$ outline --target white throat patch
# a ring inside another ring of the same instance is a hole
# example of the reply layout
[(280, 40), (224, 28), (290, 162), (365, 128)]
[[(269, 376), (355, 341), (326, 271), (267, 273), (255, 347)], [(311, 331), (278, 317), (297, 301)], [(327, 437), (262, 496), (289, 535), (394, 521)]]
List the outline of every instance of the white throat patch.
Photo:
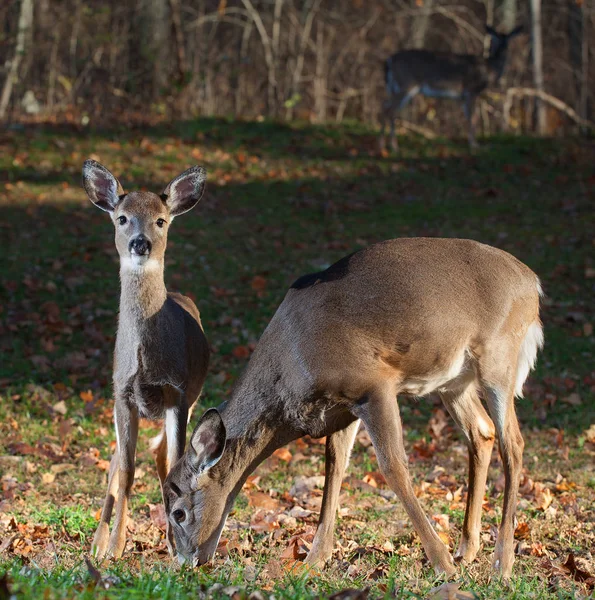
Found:
[(122, 271), (130, 271), (140, 273), (160, 269), (160, 262), (156, 259), (141, 255), (132, 255), (130, 256), (120, 258), (120, 266)]

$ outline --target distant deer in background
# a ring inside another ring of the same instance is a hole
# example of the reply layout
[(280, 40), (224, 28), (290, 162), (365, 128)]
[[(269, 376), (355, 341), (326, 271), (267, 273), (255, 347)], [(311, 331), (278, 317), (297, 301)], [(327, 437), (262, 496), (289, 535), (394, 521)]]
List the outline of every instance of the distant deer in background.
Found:
[(487, 25), (486, 30), (491, 37), (489, 54), (487, 59), (480, 55), (458, 54), (447, 52), (436, 52), (425, 50), (404, 50), (393, 55), (385, 61), (385, 81), (388, 98), (383, 104), (380, 119), (381, 123), (380, 148), (385, 149), (385, 130), (387, 119), (390, 123), (390, 146), (395, 151), (399, 148), (395, 136), (394, 122), (397, 112), (406, 106), (409, 101), (419, 94), (429, 97), (448, 98), (462, 101), (469, 128), (468, 138), (470, 147), (476, 147), (473, 117), (476, 99), (483, 90), (497, 82), (503, 73), (507, 57), (508, 44), (511, 39), (523, 31), (520, 25), (508, 34), (500, 34)]
[(293, 284), (260, 339), (249, 362), (225, 405), (207, 411), (196, 426), (184, 455), (171, 470), (164, 485), (167, 516), (173, 529), (179, 560), (201, 565), (212, 557), (233, 502), (250, 473), (278, 448), (301, 436), (326, 437), (326, 476), (318, 528), (306, 561), (320, 564), (332, 557), (334, 525), (343, 477), (361, 418), (369, 433), (385, 480), (402, 501), (430, 561), (438, 572), (453, 573), (455, 568), (451, 554), (430, 523), (417, 497), (410, 478), (397, 396), (423, 396), (437, 391), (462, 433), (469, 450), (469, 484), (462, 536), (456, 556), (466, 563), (474, 559), (480, 547), (482, 505), (494, 440), (497, 436), (505, 475), (504, 506), (492, 565), (503, 577), (510, 577), (514, 556), (514, 535), (518, 487), (522, 467), (523, 443), (514, 403), (544, 341), (539, 314), (540, 283), (536, 275), (520, 261), (504, 251), (469, 240), (429, 238), (403, 238), (376, 244), (346, 257), (324, 271), (303, 276)]
[[(173, 218), (195, 207), (203, 194), (207, 173), (202, 167), (192, 167), (173, 180), (160, 196), (150, 192), (124, 192), (118, 180), (103, 165), (88, 159), (83, 165), (83, 185), (90, 200), (101, 209), (109, 213), (115, 227), (115, 242), (120, 258), (121, 293), (118, 328), (114, 358), (113, 381), (115, 402), (114, 413), (117, 445), (110, 465), (107, 494), (93, 543), (93, 553), (100, 558), (106, 555), (116, 558), (121, 556), (126, 543), (127, 505), (134, 477), (139, 418), (164, 419), (163, 431), (155, 443), (157, 469), (162, 488), (167, 473), (184, 452), (187, 424), (192, 406), (200, 395), (208, 367), (209, 347), (201, 325), (199, 311), (192, 300), (180, 294), (167, 292), (164, 282), (164, 260), (169, 226)], [(114, 504), (116, 508), (115, 522), (110, 537), (109, 524)], [(168, 546), (173, 554), (173, 538), (169, 526), (167, 532)]]

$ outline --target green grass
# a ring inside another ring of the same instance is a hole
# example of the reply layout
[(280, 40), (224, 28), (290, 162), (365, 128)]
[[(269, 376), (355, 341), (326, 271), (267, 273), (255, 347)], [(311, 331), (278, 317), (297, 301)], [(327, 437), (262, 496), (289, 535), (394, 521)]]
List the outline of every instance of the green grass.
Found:
[[(87, 131), (58, 127), (30, 127), (0, 137), (0, 245), (4, 264), (0, 276), (0, 544), (9, 540), (0, 560), (11, 590), (23, 598), (117, 597), (150, 598), (224, 597), (235, 584), (242, 599), (256, 589), (279, 598), (315, 598), (349, 587), (370, 587), (373, 597), (420, 598), (437, 584), (401, 505), (352, 484), (378, 468), (374, 455), (357, 443), (342, 496), (343, 515), (338, 520), (334, 561), (322, 572), (289, 571), (280, 557), (294, 533), (314, 531), (316, 514), (262, 534), (249, 526), (257, 510), (248, 504), (249, 490), (240, 495), (224, 535), (232, 549), (206, 569), (194, 571), (173, 566), (163, 550), (163, 534), (151, 520), (149, 505), (159, 504), (160, 492), (148, 442), (157, 427), (144, 427), (140, 437), (137, 478), (131, 501), (133, 526), (125, 560), (98, 566), (103, 580), (96, 585), (84, 562), (105, 489), (105, 463), (114, 440), (110, 378), (119, 291), (117, 259), (110, 220), (87, 200), (79, 184), (82, 161), (92, 155), (109, 167), (128, 189), (145, 186), (159, 193), (174, 176), (195, 162), (208, 167), (208, 189), (199, 206), (173, 223), (167, 255), (167, 287), (195, 297), (214, 353), (200, 407), (214, 406), (225, 399), (246, 361), (233, 355), (234, 347), (254, 345), (290, 285), (299, 275), (323, 268), (353, 250), (381, 240), (401, 236), (469, 237), (508, 250), (540, 274), (547, 296), (542, 308), (547, 343), (517, 408), (526, 440), (526, 476), (552, 490), (552, 506), (545, 511), (531, 493), (520, 494), (519, 520), (530, 524), (529, 537), (520, 543), (513, 582), (507, 587), (491, 579), (490, 560), (502, 500), (497, 483), (501, 470), (496, 453), (492, 460), (479, 559), (461, 573), (461, 588), (484, 598), (569, 598), (589, 596), (585, 586), (553, 572), (543, 561), (564, 562), (570, 551), (583, 561), (580, 566), (594, 573), (595, 517), (595, 448), (584, 432), (595, 422), (593, 326), (595, 199), (591, 141), (502, 137), (488, 138), (473, 156), (464, 145), (442, 140), (403, 139), (400, 156), (378, 156), (375, 134), (359, 124), (316, 126), (201, 119), (140, 130)], [(415, 444), (432, 442), (427, 420), (438, 407), (430, 400), (401, 402), (414, 482), (428, 514), (450, 517), (449, 541), (456, 547), (464, 514), (466, 452), (454, 429), (448, 429), (427, 456), (415, 451)], [(289, 448), (306, 459), (288, 464), (270, 458), (257, 471), (261, 491), (274, 491), (282, 512), (292, 505), (283, 497), (297, 476), (324, 473), (322, 446), (309, 442)], [(251, 286), (256, 275), (267, 281), (263, 290)], [(445, 469), (431, 481), (424, 481), (437, 465)], [(564, 402), (572, 394), (579, 394), (580, 404)], [(395, 547), (391, 553), (381, 549), (388, 541)]]

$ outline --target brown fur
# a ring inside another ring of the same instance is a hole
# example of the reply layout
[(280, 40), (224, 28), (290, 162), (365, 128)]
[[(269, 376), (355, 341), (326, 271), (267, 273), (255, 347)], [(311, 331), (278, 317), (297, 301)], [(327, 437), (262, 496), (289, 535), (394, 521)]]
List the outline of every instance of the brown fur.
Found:
[[(192, 300), (180, 294), (167, 292), (164, 282), (164, 261), (168, 227), (174, 216), (192, 208), (201, 198), (206, 172), (197, 168), (191, 169), (172, 181), (161, 197), (149, 192), (124, 193), (120, 184), (108, 170), (93, 161), (86, 161), (83, 170), (83, 183), (91, 201), (111, 215), (116, 231), (115, 242), (121, 261), (121, 287), (120, 310), (113, 369), (117, 446), (110, 465), (107, 494), (93, 543), (93, 552), (100, 558), (104, 556), (120, 557), (125, 547), (126, 537), (127, 505), (133, 481), (139, 418), (164, 419), (164, 426), (156, 448), (157, 471), (162, 485), (169, 470), (184, 452), (188, 416), (202, 389), (209, 361), (209, 347), (201, 325), (199, 312)], [(114, 504), (116, 508), (115, 522), (110, 536), (109, 524)], [(171, 532), (168, 527), (167, 538), (173, 552)]]
[(418, 94), (456, 99), (462, 101), (469, 128), (469, 143), (471, 147), (476, 145), (474, 129), (474, 110), (476, 99), (483, 90), (497, 82), (503, 72), (507, 56), (508, 41), (523, 29), (519, 26), (509, 34), (501, 34), (487, 26), (487, 31), (492, 37), (489, 56), (485, 58), (479, 55), (462, 55), (449, 52), (434, 52), (426, 50), (406, 50), (399, 52), (388, 58), (385, 64), (386, 89), (388, 98), (383, 104), (381, 114), (381, 131), (379, 143), (382, 151), (386, 147), (384, 134), (387, 120), (390, 124), (390, 143), (393, 150), (398, 149), (394, 128), (396, 113)]
[[(522, 458), (522, 441), (515, 416), (513, 397), (520, 363), (530, 368), (542, 339), (539, 318), (539, 281), (531, 270), (506, 252), (468, 240), (416, 238), (387, 241), (370, 247), (339, 261), (324, 272), (304, 276), (294, 283), (266, 329), (227, 404), (207, 412), (197, 426), (186, 453), (168, 475), (164, 488), (171, 523), (181, 557), (201, 564), (212, 556), (224, 522), (238, 492), (251, 471), (277, 448), (303, 435), (327, 436), (326, 484), (318, 530), (307, 562), (323, 562), (332, 556), (333, 527), (341, 482), (359, 419), (369, 431), (385, 479), (402, 500), (431, 562), (438, 572), (454, 572), (452, 557), (428, 521), (414, 493), (408, 471), (396, 395), (439, 393), (469, 446), (469, 495), (458, 559), (472, 561), (479, 548), (481, 507), (492, 445), (497, 433), (506, 475), (505, 508), (493, 564), (505, 576), (510, 576), (516, 497)], [(484, 396), (490, 416), (479, 401), (479, 391)]]

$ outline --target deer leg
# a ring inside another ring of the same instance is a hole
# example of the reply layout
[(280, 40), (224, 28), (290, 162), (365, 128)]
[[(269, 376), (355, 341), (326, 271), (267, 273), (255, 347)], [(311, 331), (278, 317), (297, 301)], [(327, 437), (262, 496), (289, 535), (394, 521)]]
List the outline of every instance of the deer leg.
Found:
[(520, 479), (524, 446), (524, 441), (520, 431), (514, 405), (513, 383), (509, 382), (506, 387), (497, 387), (492, 384), (485, 384), (485, 390), (488, 407), (496, 428), (505, 477), (504, 501), (501, 522), (493, 558), (493, 568), (501, 573), (502, 577), (506, 580), (510, 577), (514, 560), (514, 532), (516, 524), (516, 513), (518, 490)]
[(402, 427), (395, 390), (388, 388), (373, 391), (364, 397), (351, 409), (352, 413), (364, 422), (373, 443), (378, 459), (379, 465), (389, 485), (401, 500), (421, 541), (427, 555), (437, 573), (453, 574), (456, 570), (448, 549), (440, 539), (427, 518), (414, 492), (407, 464), (407, 458), (404, 447)]
[[(184, 452), (186, 440), (186, 431), (189, 412), (184, 393), (179, 394), (179, 401), (177, 405), (166, 410), (165, 423), (164, 427), (165, 431), (164, 439), (166, 440), (161, 459), (162, 465), (158, 470), (161, 484), (163, 501), (165, 506), (166, 499), (163, 493), (163, 484), (167, 474), (183, 454)], [(175, 545), (173, 531), (170, 525), (169, 520), (166, 523), (166, 541), (169, 552), (171, 556), (175, 556)]]
[(106, 555), (116, 558), (120, 558), (125, 548), (128, 504), (130, 493), (134, 478), (136, 444), (138, 436), (138, 412), (135, 406), (131, 406), (125, 401), (120, 402), (116, 399), (115, 419), (116, 423), (118, 460), (117, 469), (118, 490), (115, 511), (116, 512), (114, 525), (110, 536)]
[(443, 392), (441, 397), (446, 407), (463, 434), (468, 447), (469, 457), (469, 475), (468, 492), (462, 536), (455, 558), (467, 563), (473, 561), (480, 547), (480, 540), (482, 505), (485, 489), (488, 469), (495, 436), (495, 428), (490, 418), (481, 403), (474, 385), (472, 385), (463, 390)]
[(465, 95), (463, 107), (465, 115), (468, 122), (468, 137), (469, 147), (472, 149), (477, 148), (478, 145), (475, 138), (475, 126), (474, 115), (475, 101), (476, 97), (471, 94)]
[(118, 452), (116, 447), (116, 451), (112, 457), (109, 470), (107, 492), (102, 509), (98, 527), (97, 527), (92, 544), (92, 554), (100, 560), (105, 554), (109, 537), (109, 524), (113, 510), (118, 480), (116, 476), (118, 465)]
[(326, 445), (325, 478), (323, 497), (319, 522), (312, 546), (305, 561), (311, 564), (325, 563), (332, 555), (335, 520), (338, 507), (341, 486), (344, 474), (359, 425), (359, 420), (356, 420), (343, 429), (334, 433), (327, 437)]
[(390, 99), (383, 101), (380, 116), (380, 126), (379, 147), (380, 151), (384, 151), (386, 147), (385, 134), (387, 120), (392, 119), (393, 115), (392, 110), (393, 110), (392, 103)]

